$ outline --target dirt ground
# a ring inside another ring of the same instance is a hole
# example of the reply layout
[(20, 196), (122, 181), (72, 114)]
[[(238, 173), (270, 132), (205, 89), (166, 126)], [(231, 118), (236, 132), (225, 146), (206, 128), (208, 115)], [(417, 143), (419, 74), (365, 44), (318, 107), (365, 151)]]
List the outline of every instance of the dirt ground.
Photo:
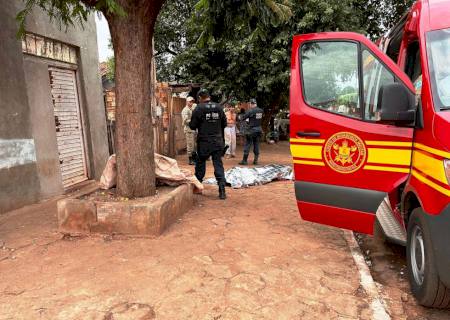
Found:
[[(0, 319), (281, 319), (373, 319), (369, 297), (361, 286), (359, 273), (344, 237), (344, 231), (304, 222), (299, 218), (292, 182), (275, 182), (270, 184), (241, 190), (227, 190), (228, 200), (222, 201), (217, 198), (217, 187), (207, 186), (203, 195), (196, 196), (196, 206), (186, 214), (161, 237), (152, 239), (100, 236), (74, 238), (64, 237), (56, 230), (56, 200), (26, 207), (0, 216)], [(276, 163), (291, 164), (287, 142), (276, 145), (262, 147), (261, 164)], [(384, 292), (388, 299), (393, 319), (420, 319), (405, 312), (400, 298), (388, 290)], [(227, 168), (237, 164), (239, 159), (224, 160)], [(394, 285), (398, 278), (382, 280)], [(212, 175), (212, 163), (208, 162), (208, 175)], [(187, 166), (184, 155), (179, 161)], [(410, 296), (408, 304), (415, 303)]]
[(382, 293), (387, 304), (394, 319), (400, 319), (429, 320), (446, 320), (450, 319), (450, 310), (444, 310), (425, 308), (417, 304), (411, 293), (407, 277), (406, 256), (405, 247), (393, 244), (387, 243), (382, 237), (377, 235), (374, 237), (363, 235), (357, 235), (357, 239), (369, 265), (374, 280), (382, 285)]

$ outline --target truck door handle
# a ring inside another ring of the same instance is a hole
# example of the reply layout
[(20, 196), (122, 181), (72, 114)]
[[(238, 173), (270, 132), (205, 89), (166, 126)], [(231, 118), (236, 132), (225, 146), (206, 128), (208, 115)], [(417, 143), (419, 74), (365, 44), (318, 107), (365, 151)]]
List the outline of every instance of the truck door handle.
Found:
[(320, 132), (312, 131), (306, 131), (308, 132), (303, 131), (299, 131), (296, 133), (298, 137), (320, 137)]

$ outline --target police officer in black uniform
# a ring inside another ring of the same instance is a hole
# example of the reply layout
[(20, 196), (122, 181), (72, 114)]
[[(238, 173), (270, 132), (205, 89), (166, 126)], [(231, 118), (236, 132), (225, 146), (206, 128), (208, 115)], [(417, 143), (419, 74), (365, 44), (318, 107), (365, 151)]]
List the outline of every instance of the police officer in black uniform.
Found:
[(219, 188), (219, 199), (226, 199), (225, 188), (226, 183), (222, 159), (224, 148), (224, 129), (227, 125), (226, 117), (222, 107), (218, 104), (210, 101), (210, 95), (206, 89), (201, 89), (198, 94), (199, 103), (192, 113), (192, 117), (189, 125), (192, 130), (197, 130), (197, 158), (195, 170), (195, 174), (198, 180), (202, 182), (205, 175), (206, 167), (206, 161), (211, 155), (214, 168), (214, 172)]
[(245, 132), (246, 142), (245, 141), (243, 160), (238, 164), (244, 165), (248, 164), (247, 160), (249, 155), (251, 145), (253, 144), (254, 159), (253, 164), (256, 165), (258, 164), (259, 154), (259, 146), (260, 138), (262, 134), (262, 129), (261, 125), (263, 114), (263, 110), (258, 107), (255, 99), (250, 99), (250, 108), (245, 114), (242, 119), (248, 122), (247, 131)]

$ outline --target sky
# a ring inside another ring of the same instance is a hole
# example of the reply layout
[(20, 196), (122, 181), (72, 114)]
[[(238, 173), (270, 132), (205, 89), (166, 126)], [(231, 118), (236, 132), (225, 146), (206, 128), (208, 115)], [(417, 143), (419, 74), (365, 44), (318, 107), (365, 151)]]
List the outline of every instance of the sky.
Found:
[(106, 19), (105, 19), (102, 14), (100, 18), (96, 13), (95, 18), (95, 19), (97, 27), (97, 39), (99, 55), (99, 61), (102, 62), (106, 61), (107, 57), (113, 56), (113, 51), (109, 48), (108, 47), (110, 39), (110, 34), (108, 25)]

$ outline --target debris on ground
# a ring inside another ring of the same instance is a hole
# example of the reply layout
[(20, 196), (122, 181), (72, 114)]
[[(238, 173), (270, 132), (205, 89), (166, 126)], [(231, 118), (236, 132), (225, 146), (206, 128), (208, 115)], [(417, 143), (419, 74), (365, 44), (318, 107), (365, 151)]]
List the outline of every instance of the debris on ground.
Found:
[[(233, 167), (225, 172), (226, 183), (231, 185), (232, 188), (243, 188), (256, 185), (261, 185), (278, 180), (293, 180), (293, 174), (292, 167), (287, 165), (270, 164), (264, 166), (251, 168), (239, 167)], [(204, 180), (204, 184), (217, 184), (215, 177)]]
[(409, 299), (408, 294), (404, 293), (401, 295), (401, 300), (404, 302), (408, 302)]
[(155, 196), (136, 198), (131, 198), (127, 197), (119, 196), (115, 187), (113, 187), (107, 190), (97, 190), (91, 193), (81, 196), (80, 199), (86, 200), (90, 200), (96, 202), (126, 202), (130, 201), (139, 202), (145, 202), (152, 201), (156, 200), (159, 196), (161, 192), (157, 188)]

